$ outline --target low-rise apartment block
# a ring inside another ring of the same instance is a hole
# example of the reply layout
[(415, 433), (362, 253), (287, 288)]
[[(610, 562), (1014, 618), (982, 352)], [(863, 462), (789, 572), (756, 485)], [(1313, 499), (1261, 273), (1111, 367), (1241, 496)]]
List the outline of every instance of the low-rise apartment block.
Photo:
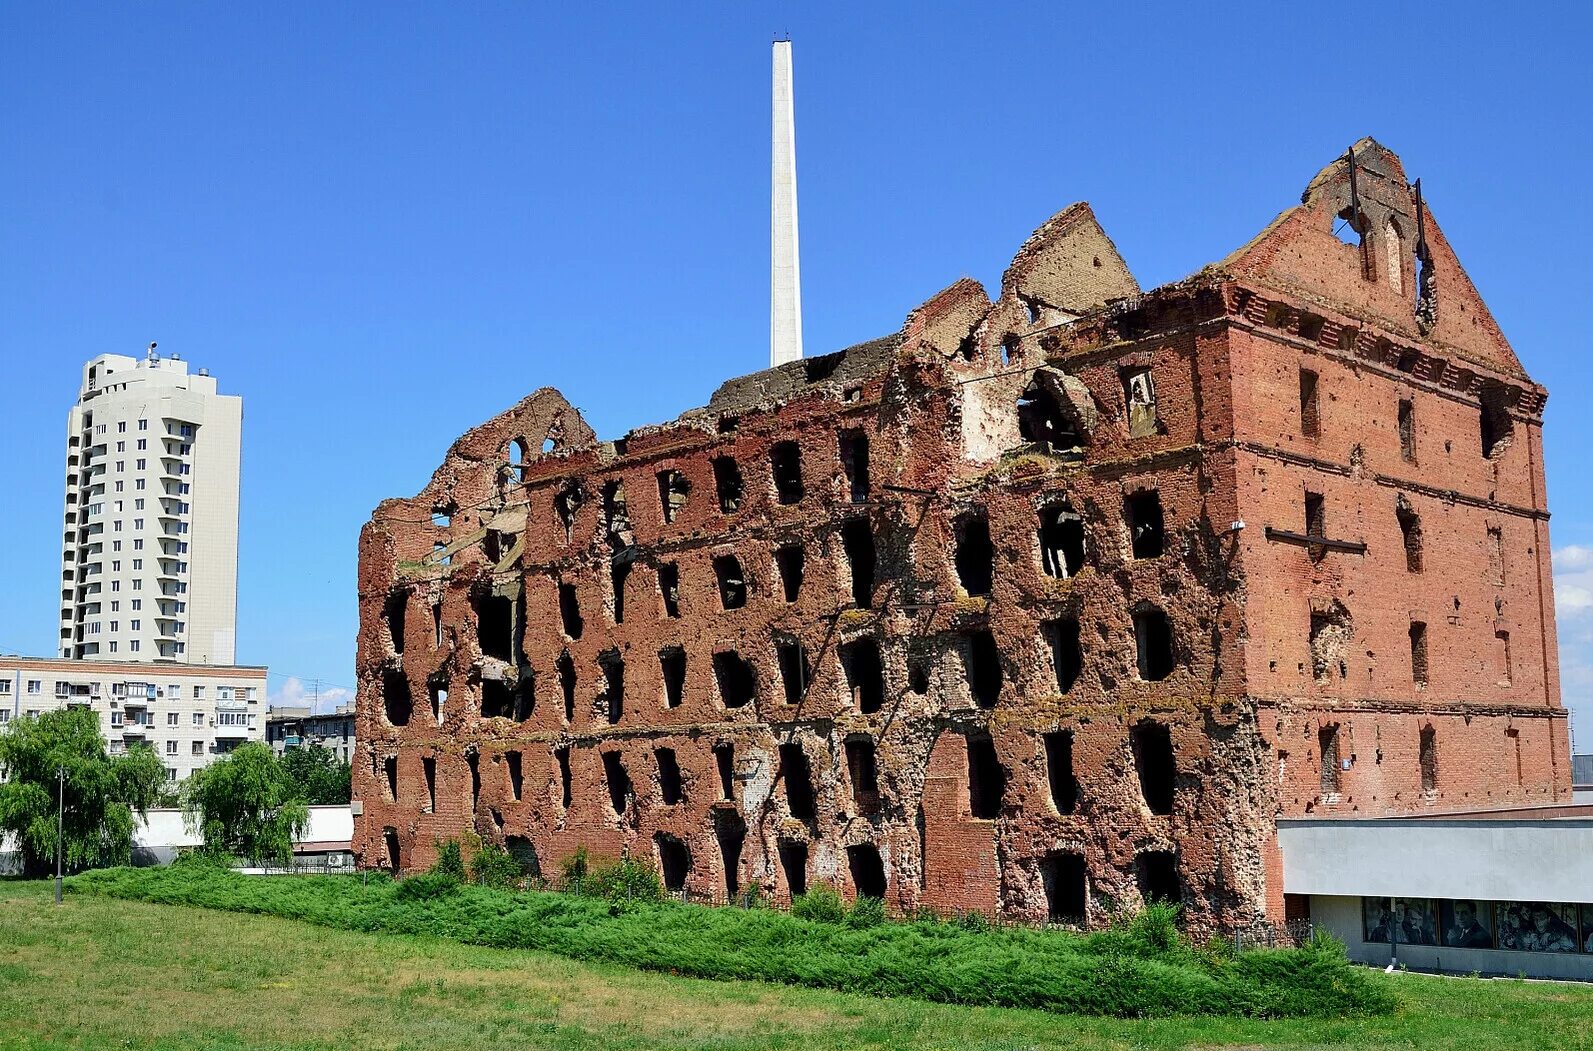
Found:
[(278, 757), (295, 748), (320, 746), (328, 749), (344, 762), (350, 762), (355, 741), (354, 706), (350, 703), (340, 705), (332, 712), (316, 714), (309, 706), (284, 706), (271, 709), (266, 718), (266, 740)]

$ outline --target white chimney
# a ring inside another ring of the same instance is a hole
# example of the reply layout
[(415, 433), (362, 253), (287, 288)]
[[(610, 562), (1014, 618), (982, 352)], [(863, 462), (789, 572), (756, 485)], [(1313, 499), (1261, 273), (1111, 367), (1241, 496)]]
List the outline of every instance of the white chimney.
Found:
[(795, 156), (791, 42), (786, 40), (773, 42), (771, 242), (771, 272), (770, 365), (776, 366), (803, 358)]

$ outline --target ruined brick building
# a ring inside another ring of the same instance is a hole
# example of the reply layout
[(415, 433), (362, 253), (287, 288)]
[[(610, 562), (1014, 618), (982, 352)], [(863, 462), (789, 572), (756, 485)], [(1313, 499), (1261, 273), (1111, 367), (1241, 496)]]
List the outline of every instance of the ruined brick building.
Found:
[(908, 910), (918, 905), (1095, 921), (1152, 893), (1181, 899), (1191, 925), (1211, 931), (1283, 918), (1276, 817), (1547, 803), (1569, 799), (1566, 711), (1559, 704), (1541, 432), (1545, 391), (1528, 377), (1393, 153), (1367, 139), (1312, 179), (1301, 200), (1242, 248), (1184, 280), (1143, 294), (1087, 204), (1067, 207), (1019, 250), (995, 300), (966, 278), (927, 300), (893, 336), (727, 381), (700, 410), (602, 442), (562, 396), (546, 388), (460, 438), (419, 496), (383, 502), (361, 535), (356, 849), (365, 863), (409, 871), (430, 865), (436, 841), (471, 828), (551, 870), (576, 847), (654, 858), (669, 885), (722, 896), (755, 886), (780, 899), (820, 879)]

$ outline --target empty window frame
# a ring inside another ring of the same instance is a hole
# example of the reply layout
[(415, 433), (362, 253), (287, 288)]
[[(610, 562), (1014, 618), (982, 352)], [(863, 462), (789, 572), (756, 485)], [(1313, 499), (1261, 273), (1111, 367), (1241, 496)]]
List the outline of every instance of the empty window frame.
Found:
[(792, 604), (798, 600), (802, 587), (805, 565), (805, 549), (799, 544), (789, 544), (777, 548), (774, 554), (778, 575), (780, 579), (784, 601)]
[(887, 891), (887, 882), (879, 849), (872, 844), (861, 844), (847, 847), (848, 870), (858, 897), (884, 898)]
[(744, 572), (738, 558), (730, 553), (712, 558), (712, 563), (717, 582), (722, 608), (728, 610), (743, 608), (747, 603), (748, 588)]
[(1412, 620), (1409, 630), (1409, 636), (1413, 684), (1422, 687), (1427, 686), (1429, 681), (1428, 638), (1428, 628), (1426, 623)]
[(994, 819), (1000, 817), (1006, 784), (1006, 772), (999, 760), (993, 740), (986, 736), (971, 736), (966, 739), (969, 812), (972, 817), (979, 819)]
[(477, 635), (480, 651), (486, 656), (505, 661), (512, 660), (514, 613), (514, 603), (509, 597), (490, 594), (479, 594), (476, 599)]
[(382, 685), (384, 712), (389, 723), (394, 726), (407, 726), (412, 714), (413, 704), (411, 688), (408, 677), (401, 669), (389, 668), (383, 672)]
[(578, 485), (571, 483), (561, 488), (555, 495), (553, 501), (555, 513), (565, 531), (565, 542), (570, 543), (573, 537), (573, 529), (576, 515), (584, 501), (584, 496)]
[(1151, 813), (1165, 815), (1172, 814), (1177, 774), (1173, 745), (1169, 727), (1152, 720), (1141, 720), (1131, 731), (1132, 750), (1143, 799)]
[[(1304, 495), (1303, 507), (1304, 513), (1304, 531), (1307, 537), (1319, 540), (1327, 538), (1325, 496), (1321, 494), (1307, 491)], [(1319, 543), (1313, 543), (1308, 546), (1309, 556), (1317, 561), (1326, 554), (1326, 547)]]
[(403, 589), (389, 593), (384, 602), (384, 617), (394, 653), (402, 655), (404, 650), (405, 632), (405, 617), (408, 601), (408, 592)]
[(523, 764), (522, 753), (518, 751), (506, 751), (504, 755), (506, 777), (511, 799), (515, 801), (521, 801), (523, 797)]
[(1405, 461), (1414, 463), (1416, 459), (1416, 437), (1414, 403), (1412, 399), (1399, 399), (1397, 424), (1401, 455)]
[(1499, 676), (1496, 684), (1502, 686), (1510, 686), (1513, 681), (1513, 672), (1510, 633), (1506, 630), (1500, 629), (1495, 632), (1497, 656), (1499, 667)]
[(740, 889), (740, 864), (746, 837), (745, 823), (739, 814), (729, 810), (719, 810), (714, 813), (714, 825), (715, 837), (719, 847), (723, 870), (726, 895), (728, 900), (735, 901)]
[(1507, 403), (1508, 389), (1495, 383), (1484, 388), (1481, 397), (1479, 422), (1482, 455), (1492, 460), (1502, 454), (1513, 434), (1513, 420)]
[(1178, 903), (1182, 897), (1182, 889), (1177, 867), (1176, 855), (1171, 851), (1153, 850), (1139, 853), (1135, 860), (1136, 880), (1142, 899), (1147, 902), (1156, 901)]
[(666, 890), (673, 893), (683, 892), (691, 869), (690, 855), (686, 844), (677, 838), (666, 833), (658, 833), (655, 838), (661, 877)]
[(744, 707), (756, 698), (756, 680), (751, 664), (732, 649), (715, 653), (712, 659), (713, 668), (722, 703), (727, 710)]
[(1054, 450), (1067, 450), (1077, 448), (1083, 444), (1078, 428), (1070, 414), (1052, 392), (1037, 380), (1031, 382), (1020, 397), (1016, 406), (1020, 439)]
[(1122, 377), (1130, 438), (1146, 437), (1156, 433), (1158, 424), (1155, 388), (1151, 369), (1147, 366), (1124, 371)]
[(624, 622), (626, 584), (630, 575), (633, 563), (631, 559), (616, 557), (611, 560), (610, 569), (610, 576), (612, 600), (613, 623), (620, 624)]
[(573, 799), (573, 782), (570, 751), (569, 747), (560, 747), (554, 753), (559, 773), (561, 790), (561, 806), (567, 810), (571, 807)]
[(472, 750), (466, 752), (465, 757), (470, 780), (471, 802), (471, 810), (474, 814), (479, 808), (481, 784), (479, 765), (479, 752)]
[(634, 795), (633, 785), (624, 765), (621, 752), (615, 750), (601, 753), (602, 761), (612, 809), (616, 815), (623, 815), (629, 801)]
[(779, 860), (789, 895), (794, 898), (807, 892), (807, 883), (808, 844), (802, 842), (788, 841), (781, 841), (778, 847)]
[(1164, 515), (1159, 493), (1153, 490), (1142, 490), (1127, 495), (1125, 499), (1125, 519), (1129, 530), (1133, 559), (1159, 558), (1164, 552)]
[(556, 661), (556, 672), (559, 679), (564, 708), (564, 717), (566, 722), (572, 721), (574, 717), (577, 687), (577, 675), (573, 660), (568, 651), (564, 651)]
[(1423, 568), (1423, 535), (1420, 517), (1411, 504), (1403, 495), (1396, 500), (1396, 516), (1401, 532), (1407, 571), (1413, 573), (1420, 573)]
[(624, 702), (625, 674), (624, 661), (618, 650), (608, 650), (599, 655), (598, 660), (599, 667), (604, 680), (604, 688), (602, 701), (607, 720), (610, 725), (617, 724), (623, 716)]
[(664, 806), (672, 806), (681, 802), (683, 795), (683, 780), (675, 751), (670, 748), (661, 747), (654, 750), (660, 799)]
[(839, 437), (839, 455), (851, 503), (862, 503), (867, 500), (870, 488), (869, 469), (869, 441), (866, 434), (859, 430), (843, 431)]
[(1300, 368), (1299, 373), (1299, 405), (1301, 434), (1309, 438), (1317, 438), (1320, 434), (1319, 381), (1318, 373), (1310, 369)]
[(799, 704), (804, 698), (812, 675), (807, 655), (801, 642), (792, 638), (779, 638), (775, 643), (777, 661), (782, 681), (784, 699), (786, 704)]
[(1052, 922), (1075, 922), (1083, 919), (1087, 911), (1087, 878), (1084, 858), (1080, 853), (1057, 851), (1046, 855), (1042, 862), (1042, 881), (1048, 905), (1048, 919)]
[(483, 718), (512, 718), (515, 707), (515, 697), (513, 688), (509, 684), (498, 678), (483, 678), (480, 685), (480, 713)]
[(988, 596), (992, 590), (995, 552), (986, 515), (982, 512), (972, 512), (957, 519), (954, 528), (956, 540), (954, 562), (959, 584), (969, 596)]
[(711, 462), (719, 506), (722, 514), (732, 514), (740, 511), (744, 499), (744, 484), (739, 465), (733, 458), (726, 456), (714, 457)]
[(579, 640), (584, 630), (584, 620), (580, 612), (578, 599), (575, 587), (572, 583), (560, 582), (557, 586), (561, 625), (564, 634), (572, 640)]
[(1052, 804), (1059, 815), (1070, 815), (1076, 812), (1079, 798), (1079, 786), (1074, 769), (1074, 733), (1070, 728), (1046, 733), (1043, 738), (1045, 753), (1048, 782)]
[(770, 460), (772, 479), (777, 500), (781, 504), (795, 504), (803, 498), (805, 491), (802, 475), (801, 450), (795, 442), (780, 442), (771, 447)]
[(1431, 725), (1421, 728), (1419, 736), (1419, 766), (1422, 792), (1431, 795), (1436, 793), (1438, 782), (1438, 772), (1436, 748), (1436, 731)]
[(977, 629), (963, 633), (963, 654), (966, 679), (971, 699), (981, 708), (990, 709), (996, 705), (1001, 695), (1004, 677), (999, 649), (992, 633), (987, 629)]
[(1067, 578), (1075, 575), (1083, 568), (1085, 555), (1085, 535), (1083, 519), (1066, 504), (1053, 504), (1039, 508), (1038, 537), (1042, 569), (1047, 575), (1058, 578)]
[(778, 777), (784, 782), (791, 817), (804, 820), (811, 819), (815, 816), (815, 796), (808, 759), (800, 745), (795, 743), (780, 744), (778, 749), (779, 765)]
[(687, 668), (687, 656), (684, 648), (677, 646), (663, 648), (659, 654), (664, 704), (666, 708), (677, 708), (683, 703)]
[(1055, 687), (1058, 693), (1066, 694), (1072, 689), (1082, 671), (1082, 652), (1079, 621), (1075, 618), (1066, 617), (1041, 623), (1041, 634), (1055, 678)]
[(445, 672), (438, 672), (428, 678), (427, 684), (429, 701), (434, 719), (440, 725), (444, 719), (444, 713), (449, 691), (450, 681)]
[(1136, 646), (1136, 668), (1138, 676), (1142, 681), (1152, 682), (1164, 680), (1171, 674), (1175, 666), (1171, 627), (1165, 611), (1153, 606), (1145, 606), (1133, 614)]
[(398, 801), (398, 779), (397, 756), (388, 756), (383, 759), (383, 769), (388, 800), (394, 802)]
[(689, 496), (690, 486), (684, 475), (679, 470), (667, 469), (656, 474), (662, 516), (665, 523), (673, 523), (686, 505)]
[(1341, 791), (1342, 781), (1342, 772), (1340, 758), (1340, 724), (1327, 724), (1318, 729), (1320, 766), (1320, 792), (1325, 799), (1336, 800)]
[(721, 794), (720, 798), (725, 801), (734, 801), (734, 747), (732, 743), (724, 742), (714, 745), (713, 752), (720, 784)]
[(426, 794), (425, 813), (436, 813), (436, 758), (432, 756), (423, 756), (422, 761), (422, 771)]
[(851, 519), (842, 525), (841, 532), (842, 546), (851, 577), (851, 595), (853, 604), (861, 609), (871, 607), (875, 572), (875, 546), (871, 527), (867, 519)]
[(855, 813), (859, 815), (871, 815), (879, 812), (880, 800), (878, 785), (875, 745), (872, 739), (864, 737), (851, 737), (845, 741), (844, 748)]
[(657, 571), (658, 588), (666, 618), (677, 618), (681, 616), (679, 600), (680, 596), (678, 563), (666, 562), (658, 564)]
[(863, 636), (840, 645), (839, 653), (852, 703), (864, 714), (878, 712), (883, 706), (886, 691), (882, 658), (878, 642), (873, 636)]

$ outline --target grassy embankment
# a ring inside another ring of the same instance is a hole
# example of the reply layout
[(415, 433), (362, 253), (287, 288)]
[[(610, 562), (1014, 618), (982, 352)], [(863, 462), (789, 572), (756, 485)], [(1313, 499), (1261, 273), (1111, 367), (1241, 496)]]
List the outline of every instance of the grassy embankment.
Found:
[(0, 1049), (127, 1048), (171, 1051), (385, 1049), (636, 1051), (899, 1049), (1127, 1051), (1131, 1048), (1275, 1048), (1420, 1049), (1593, 1048), (1593, 989), (1544, 983), (1394, 976), (1401, 1006), (1391, 1015), (1327, 1019), (1261, 1020), (1194, 1016), (1125, 1020), (1003, 1008), (961, 1007), (768, 984), (701, 981), (530, 951), (491, 949), (431, 937), (350, 932), (272, 918), (73, 894), (60, 910), (51, 905), (49, 883), (0, 882)]

